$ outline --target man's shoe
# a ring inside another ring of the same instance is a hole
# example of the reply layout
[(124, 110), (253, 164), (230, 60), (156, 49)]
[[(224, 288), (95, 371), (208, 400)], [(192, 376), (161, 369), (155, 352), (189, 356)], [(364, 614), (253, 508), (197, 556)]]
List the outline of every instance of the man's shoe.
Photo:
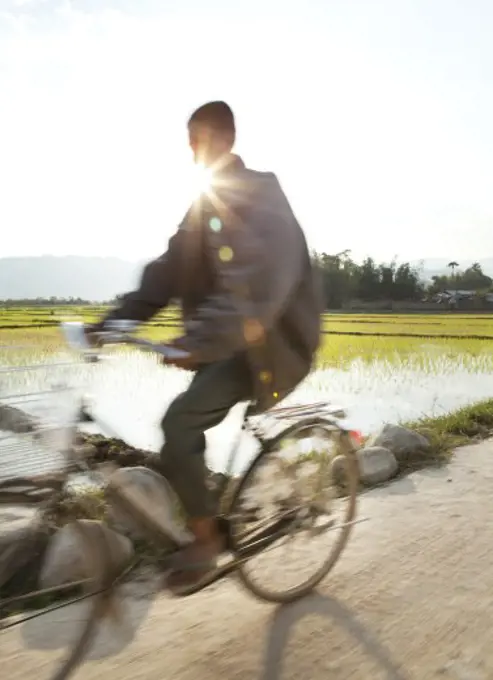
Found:
[(178, 553), (173, 561), (173, 567), (167, 578), (166, 585), (172, 593), (177, 595), (184, 594), (195, 587), (200, 587), (200, 584), (208, 579), (217, 566), (217, 559), (223, 550), (224, 542), (219, 532), (216, 520), (212, 518), (197, 518), (189, 521), (189, 528), (195, 537), (194, 541)]

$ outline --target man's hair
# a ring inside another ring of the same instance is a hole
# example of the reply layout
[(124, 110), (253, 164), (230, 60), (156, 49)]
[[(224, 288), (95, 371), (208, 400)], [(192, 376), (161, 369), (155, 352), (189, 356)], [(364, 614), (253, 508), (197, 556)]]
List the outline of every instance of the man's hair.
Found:
[(212, 131), (220, 133), (226, 133), (230, 135), (233, 143), (234, 142), (236, 133), (234, 114), (229, 105), (222, 101), (213, 101), (207, 103), (196, 109), (190, 117), (188, 123), (189, 127), (192, 124), (199, 124), (209, 127)]

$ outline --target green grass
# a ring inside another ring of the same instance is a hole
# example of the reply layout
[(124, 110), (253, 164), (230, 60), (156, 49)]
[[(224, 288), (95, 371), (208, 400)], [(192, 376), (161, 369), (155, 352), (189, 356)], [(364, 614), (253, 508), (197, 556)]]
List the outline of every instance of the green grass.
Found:
[[(493, 315), (467, 315), (445, 314), (426, 315), (410, 314), (351, 314), (325, 313), (323, 324), (324, 330), (331, 333), (395, 334), (426, 336), (440, 335), (493, 337)], [(106, 307), (99, 305), (86, 306), (26, 307), (0, 308), (0, 329), (22, 329), (30, 327), (47, 328), (55, 326), (61, 318), (79, 318), (85, 321), (94, 321), (106, 311)], [(175, 308), (170, 308), (157, 315), (150, 323), (151, 327), (158, 328), (170, 323), (180, 324), (179, 311)]]
[[(433, 339), (400, 337), (358, 336), (335, 335), (324, 335), (318, 355), (318, 366), (322, 368), (327, 367), (343, 367), (357, 359), (365, 361), (386, 360), (394, 363), (407, 358), (412, 358), (426, 363), (428, 357), (438, 354), (454, 360), (460, 355), (466, 355), (470, 357), (493, 357), (493, 341), (466, 338), (442, 339), (438, 337)], [(63, 349), (63, 342), (57, 327), (25, 330), (0, 330), (0, 346), (4, 345), (13, 349), (0, 347), (0, 363), (13, 363), (20, 364), (26, 361), (41, 359)], [(170, 340), (179, 334), (179, 329), (161, 328), (146, 329), (145, 336), (151, 339), (165, 341)]]
[(106, 520), (107, 506), (103, 489), (93, 488), (86, 489), (78, 489), (64, 496), (57, 508), (56, 519), (56, 526), (61, 527), (71, 522), (75, 519), (102, 520)]
[[(324, 335), (317, 363), (321, 367), (342, 367), (356, 359), (371, 361), (376, 359), (394, 362), (411, 358), (426, 365), (427, 357), (438, 355), (454, 360), (458, 355), (472, 357), (493, 357), (493, 340), (484, 339), (493, 336), (493, 315), (460, 315), (452, 314), (430, 315), (376, 314), (337, 314), (327, 313), (324, 317), (323, 328), (329, 333)], [(102, 315), (106, 308), (99, 306), (84, 307), (6, 308), (0, 309), (0, 345), (30, 346), (24, 350), (8, 351), (0, 347), (0, 363), (12, 362), (8, 357), (16, 353), (18, 363), (33, 357), (39, 358), (62, 348), (63, 344), (57, 324), (61, 318), (80, 318), (87, 322), (94, 321)], [(155, 317), (150, 325), (141, 333), (152, 339), (168, 340), (180, 334), (181, 330), (178, 311), (174, 309), (169, 309)], [(167, 327), (170, 322), (176, 326)]]
[(406, 424), (406, 426), (426, 436), (432, 445), (428, 455), (438, 461), (447, 459), (452, 449), (489, 437), (493, 434), (493, 398), (460, 409), (452, 413), (434, 418), (424, 418), (418, 421)]

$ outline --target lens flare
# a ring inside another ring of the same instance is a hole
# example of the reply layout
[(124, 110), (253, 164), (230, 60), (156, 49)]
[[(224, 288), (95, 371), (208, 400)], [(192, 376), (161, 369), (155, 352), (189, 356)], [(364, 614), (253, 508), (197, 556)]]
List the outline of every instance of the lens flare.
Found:
[(192, 173), (191, 182), (193, 195), (197, 196), (204, 193), (209, 193), (211, 189), (212, 177), (212, 170), (200, 164), (195, 165)]

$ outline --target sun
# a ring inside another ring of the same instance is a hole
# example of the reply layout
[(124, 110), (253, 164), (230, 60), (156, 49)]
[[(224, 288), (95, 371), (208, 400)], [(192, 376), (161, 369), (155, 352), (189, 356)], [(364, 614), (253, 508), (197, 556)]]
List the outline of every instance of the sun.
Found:
[(212, 175), (212, 170), (201, 164), (196, 164), (193, 169), (191, 175), (191, 190), (194, 197), (196, 197), (201, 194), (207, 194), (211, 191)]

